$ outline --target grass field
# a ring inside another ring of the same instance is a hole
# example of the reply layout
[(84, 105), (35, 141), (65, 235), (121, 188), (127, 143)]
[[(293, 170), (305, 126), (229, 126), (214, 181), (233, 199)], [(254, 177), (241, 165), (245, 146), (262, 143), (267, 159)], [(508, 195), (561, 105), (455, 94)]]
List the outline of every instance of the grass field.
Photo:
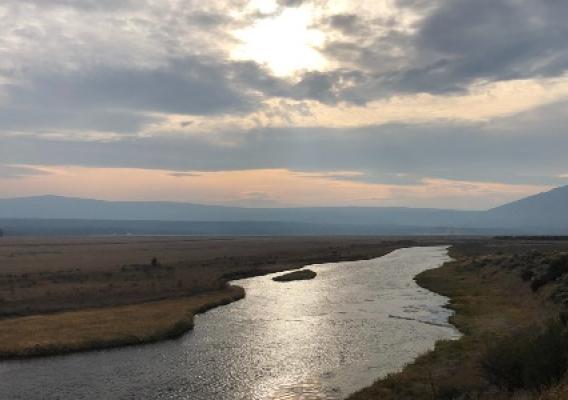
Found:
[(176, 338), (193, 328), (193, 320), (195, 315), (206, 311), (214, 307), (227, 304), (245, 297), (244, 289), (237, 286), (228, 286), (222, 289), (192, 296), (139, 304), (57, 313), (53, 314), (21, 317), (2, 320), (0, 324), (0, 358), (17, 358), (63, 354), (72, 352), (154, 342), (159, 340)]
[(420, 238), (401, 240), (378, 238), (214, 238), (207, 239), (159, 238), (110, 239), (109, 238), (38, 241), (27, 239), (0, 242), (0, 277), (1, 309), (5, 316), (0, 319), (0, 358), (54, 355), (71, 352), (145, 343), (177, 337), (192, 328), (194, 314), (242, 298), (245, 294), (241, 288), (227, 285), (229, 280), (302, 267), (307, 264), (378, 257), (398, 248), (419, 245), (453, 244), (452, 255), (456, 260), (438, 269), (424, 272), (416, 278), (420, 285), (451, 298), (450, 307), (456, 312), (451, 322), (465, 334), (460, 340), (438, 342), (435, 350), (420, 357), (400, 373), (392, 375), (353, 395), (350, 400), (389, 399), (527, 399), (558, 400), (568, 398), (568, 385), (559, 385), (537, 393), (505, 393), (490, 386), (480, 371), (480, 359), (494, 341), (525, 326), (542, 326), (568, 306), (568, 270), (553, 268), (555, 256), (568, 251), (568, 241), (502, 239)]
[(376, 257), (397, 248), (414, 243), (408, 240), (400, 241), (378, 238), (344, 238), (306, 237), (302, 238), (238, 237), (210, 238), (172, 237), (141, 238), (133, 237), (104, 237), (100, 238), (38, 239), (24, 238), (20, 239), (0, 238), (0, 315), (5, 317), (147, 302), (182, 296), (188, 296), (222, 288), (226, 280), (246, 276), (251, 276), (297, 268), (313, 263)]
[(364, 237), (342, 238), (283, 238), (251, 237), (245, 238), (142, 238), (42, 239), (0, 239), (0, 315), (0, 358), (48, 355), (150, 342), (179, 336), (193, 327), (193, 315), (206, 309), (242, 298), (245, 292), (240, 288), (226, 285), (229, 280), (298, 268), (307, 264), (378, 257), (400, 247), (412, 245), (414, 241)]

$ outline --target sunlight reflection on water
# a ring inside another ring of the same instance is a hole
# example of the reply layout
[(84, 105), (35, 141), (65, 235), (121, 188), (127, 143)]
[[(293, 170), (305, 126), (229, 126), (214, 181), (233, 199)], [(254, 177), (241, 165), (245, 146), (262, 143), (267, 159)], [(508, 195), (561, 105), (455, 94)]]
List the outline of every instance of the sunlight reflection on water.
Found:
[(401, 249), (379, 259), (309, 266), (319, 274), (314, 280), (283, 283), (272, 282), (271, 276), (254, 278), (236, 282), (247, 290), (246, 299), (196, 317), (196, 329), (181, 339), (152, 345), (38, 360), (0, 363), (0, 399), (107, 399), (276, 400), (339, 399), (370, 384), (378, 377), (397, 370), (420, 354), (430, 349), (437, 340), (455, 338), (459, 333), (446, 323), (450, 313), (445, 307), (445, 298), (418, 287), (413, 280), (414, 276), (424, 270), (437, 267), (449, 259), (445, 247)]

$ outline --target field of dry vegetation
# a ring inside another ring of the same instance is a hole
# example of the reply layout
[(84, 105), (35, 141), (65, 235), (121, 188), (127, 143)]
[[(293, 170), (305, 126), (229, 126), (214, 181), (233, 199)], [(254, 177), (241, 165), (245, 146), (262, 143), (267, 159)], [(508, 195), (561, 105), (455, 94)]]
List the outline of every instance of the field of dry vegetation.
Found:
[[(244, 296), (242, 289), (226, 284), (230, 280), (303, 267), (307, 264), (378, 257), (397, 248), (414, 245), (415, 241), (357, 237), (315, 237), (289, 238), (252, 237), (230, 238), (121, 238), (27, 239), (4, 238), (0, 240), (0, 358), (46, 355), (148, 342), (179, 336), (193, 326), (193, 315), (210, 307), (236, 300)], [(436, 243), (428, 238), (420, 243)]]
[(424, 272), (416, 278), (420, 285), (451, 298), (450, 307), (456, 312), (451, 321), (464, 335), (459, 341), (438, 341), (435, 350), (420, 357), (401, 372), (390, 376), (353, 395), (350, 400), (389, 399), (460, 400), (475, 399), (568, 400), (568, 333), (565, 325), (568, 321), (568, 241), (561, 238), (485, 239), (436, 238), (390, 239), (366, 237), (307, 237), (295, 238), (244, 237), (240, 238), (154, 238), (0, 239), (0, 358), (52, 355), (76, 351), (145, 343), (179, 336), (193, 327), (193, 316), (210, 308), (242, 298), (245, 294), (241, 288), (227, 284), (230, 280), (303, 267), (308, 264), (379, 257), (397, 248), (421, 245), (452, 244), (451, 254), (455, 260), (438, 269)]

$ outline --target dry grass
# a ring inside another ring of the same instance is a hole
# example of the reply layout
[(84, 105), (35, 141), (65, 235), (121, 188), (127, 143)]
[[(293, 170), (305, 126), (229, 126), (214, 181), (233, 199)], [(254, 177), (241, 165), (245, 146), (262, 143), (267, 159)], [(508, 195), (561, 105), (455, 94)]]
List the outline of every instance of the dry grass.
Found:
[(228, 286), (224, 289), (194, 296), (141, 304), (80, 311), (65, 312), (56, 314), (23, 317), (0, 320), (0, 357), (6, 358), (40, 356), (153, 342), (168, 338), (176, 338), (192, 328), (194, 315), (224, 304), (243, 298), (245, 294), (242, 288), (235, 286)]
[[(248, 237), (230, 238), (64, 238), (58, 239), (0, 238), (0, 316), (9, 317), (80, 309), (121, 305), (161, 300), (172, 297), (187, 296), (220, 289), (226, 280), (232, 277), (253, 276), (297, 268), (313, 263), (377, 257), (412, 243), (366, 237), (336, 238), (315, 237), (292, 238)], [(155, 257), (159, 265), (151, 265)]]
[[(0, 315), (5, 315), (0, 321), (0, 358), (48, 355), (150, 342), (178, 336), (192, 328), (194, 313), (241, 298), (244, 294), (243, 289), (226, 286), (227, 280), (298, 268), (306, 264), (377, 257), (401, 247), (412, 245), (411, 241), (386, 240), (382, 238), (350, 237), (272, 238), (264, 237), (217, 238), (154, 238), (0, 239)], [(159, 263), (151, 265), (154, 256)]]

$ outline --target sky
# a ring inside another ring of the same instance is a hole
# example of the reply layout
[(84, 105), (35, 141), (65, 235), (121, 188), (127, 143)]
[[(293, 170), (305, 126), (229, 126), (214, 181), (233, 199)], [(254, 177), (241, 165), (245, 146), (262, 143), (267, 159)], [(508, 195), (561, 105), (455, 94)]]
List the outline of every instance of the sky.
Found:
[(208, 0), (7, 0), (0, 2), (0, 198), (50, 194), (114, 200), (163, 200), (251, 207), (344, 206), (401, 206), (470, 209), (485, 209), (568, 183), (568, 2), (564, 0)]

